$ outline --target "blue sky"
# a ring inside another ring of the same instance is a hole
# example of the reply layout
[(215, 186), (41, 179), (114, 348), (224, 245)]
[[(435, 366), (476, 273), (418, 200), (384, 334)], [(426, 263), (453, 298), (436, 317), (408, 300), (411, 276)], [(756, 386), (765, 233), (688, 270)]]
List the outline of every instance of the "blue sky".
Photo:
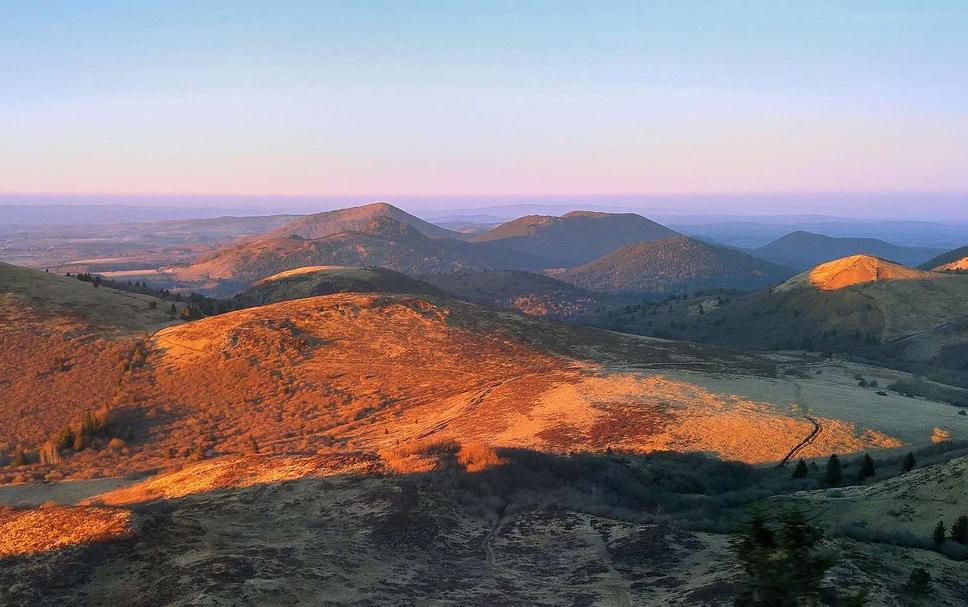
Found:
[(258, 194), (458, 194), (462, 195), (792, 192), (968, 192), (968, 3), (862, 2), (278, 2), (97, 2), (0, 2), (0, 192)]

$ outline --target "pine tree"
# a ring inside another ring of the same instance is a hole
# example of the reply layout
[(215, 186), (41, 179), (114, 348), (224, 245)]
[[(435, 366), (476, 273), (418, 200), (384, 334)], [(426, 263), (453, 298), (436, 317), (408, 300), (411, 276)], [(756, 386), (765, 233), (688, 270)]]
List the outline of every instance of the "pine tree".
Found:
[(843, 475), (843, 471), (841, 462), (836, 454), (832, 454), (828, 460), (825, 472), (825, 479), (827, 484), (833, 486), (837, 485), (842, 481)]
[(944, 544), (946, 540), (946, 527), (943, 520), (939, 520), (933, 532), (933, 540), (935, 544), (939, 546)]
[(801, 458), (798, 462), (792, 474), (792, 478), (805, 478), (808, 474), (808, 469), (807, 465), (803, 459)]
[(834, 558), (818, 549), (824, 533), (809, 524), (802, 513), (794, 511), (781, 515), (778, 521), (774, 521), (762, 513), (754, 513), (741, 532), (731, 543), (731, 550), (736, 556), (746, 576), (742, 582), (743, 587), (737, 601), (737, 605), (766, 605), (787, 606), (819, 603), (821, 595), (834, 595), (837, 600), (850, 599), (850, 597), (836, 597), (836, 592), (830, 588), (823, 588), (821, 582), (825, 573), (834, 563)]
[(861, 464), (860, 470), (858, 475), (861, 480), (874, 476), (875, 472), (875, 465), (873, 459), (867, 454), (865, 454)]
[(968, 515), (962, 514), (951, 527), (950, 537), (954, 541), (964, 545), (968, 543)]
[(916, 461), (913, 452), (909, 452), (904, 458), (902, 462), (902, 469), (905, 473), (911, 470), (916, 466)]

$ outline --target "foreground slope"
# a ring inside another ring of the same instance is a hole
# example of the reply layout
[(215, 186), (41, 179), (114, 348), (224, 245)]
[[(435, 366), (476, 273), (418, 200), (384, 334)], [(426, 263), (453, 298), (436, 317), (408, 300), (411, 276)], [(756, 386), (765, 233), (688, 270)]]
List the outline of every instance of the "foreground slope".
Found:
[(740, 251), (712, 245), (686, 237), (680, 237), (652, 242), (627, 245), (581, 266), (548, 273), (557, 278), (590, 290), (621, 294), (669, 295), (698, 290), (718, 288), (752, 290), (776, 283), (790, 276), (792, 270), (755, 258)]
[(901, 264), (915, 266), (923, 263), (937, 253), (936, 249), (895, 245), (878, 239), (869, 238), (832, 237), (804, 231), (795, 231), (751, 251), (752, 254), (775, 263), (799, 269), (803, 269), (840, 258), (855, 255), (868, 255), (892, 260)]
[[(0, 559), (0, 601), (12, 605), (113, 604), (354, 605), (473, 604), (530, 605), (629, 604), (721, 605), (735, 600), (743, 573), (728, 547), (740, 520), (730, 511), (749, 507), (766, 486), (788, 492), (813, 481), (790, 482), (788, 470), (758, 469), (695, 457), (549, 456), (510, 449), (496, 453), (458, 446), (437, 445), (411, 451), (426, 468), (402, 471), (396, 458), (376, 458), (357, 453), (304, 456), (234, 456), (199, 463), (78, 504), (0, 513)], [(873, 605), (910, 605), (902, 584), (917, 566), (932, 572), (932, 600), (945, 605), (967, 605), (964, 565), (917, 546), (880, 544), (876, 532), (860, 542), (837, 534), (834, 515), (822, 548), (837, 561), (823, 582), (845, 593), (864, 590)], [(825, 506), (792, 494), (798, 505), (818, 520)], [(923, 476), (945, 475), (944, 463), (923, 470)]]
[[(340, 294), (300, 299), (240, 310), (162, 329), (137, 346), (137, 365), (123, 365), (138, 342), (119, 345), (118, 360), (102, 358), (112, 371), (98, 374), (103, 367), (89, 362), (98, 381), (78, 392), (72, 384), (50, 384), (50, 391), (26, 401), (21, 412), (9, 411), (11, 424), (0, 436), (11, 464), (19, 446), (27, 450), (27, 464), (9, 466), (3, 479), (38, 478), (51, 474), (86, 477), (153, 469), (189, 459), (241, 452), (312, 453), (324, 448), (352, 448), (370, 452), (417, 440), (457, 440), (551, 452), (625, 450), (636, 452), (700, 450), (743, 461), (778, 461), (814, 427), (791, 402), (791, 384), (776, 379), (777, 361), (707, 347), (623, 335), (550, 322), (443, 298), (402, 295)], [(886, 401), (867, 390), (850, 385), (843, 389), (845, 402), (877, 402), (879, 406), (922, 411), (912, 418), (862, 419), (846, 408), (825, 414), (824, 431), (807, 450), (816, 455), (930, 442), (934, 428), (953, 408), (901, 397)], [(96, 405), (118, 407), (128, 431), (120, 448), (62, 446), (57, 464), (41, 464), (36, 454), (64, 425), (82, 417)], [(14, 363), (3, 374), (10, 393), (30, 395), (37, 378), (19, 373)], [(32, 360), (62, 337), (41, 335), (24, 344), (12, 361)], [(49, 413), (51, 401), (63, 412), (48, 423), (15, 424), (18, 414), (36, 421)], [(714, 379), (724, 374), (735, 379), (728, 388), (717, 386)]]
[[(0, 486), (0, 502), (24, 507), (0, 510), (0, 603), (14, 605), (382, 604), (408, 605), (439, 601), (457, 604), (719, 604), (735, 595), (738, 570), (727, 546), (747, 507), (770, 496), (818, 488), (818, 475), (791, 481), (788, 470), (718, 459), (773, 463), (792, 453), (808, 458), (929, 444), (940, 429), (954, 436), (968, 435), (968, 419), (947, 405), (897, 395), (879, 396), (851, 378), (855, 367), (836, 368), (806, 356), (763, 356), (570, 326), (435, 296), (340, 293), (268, 304), (174, 326), (151, 305), (126, 307), (110, 292), (77, 281), (30, 271), (4, 298), (4, 315), (29, 310), (41, 320), (19, 325), (33, 336), (3, 354), (21, 365), (65, 341), (73, 348), (98, 347), (81, 361), (102, 383), (49, 383), (58, 390), (31, 401), (29, 392), (45, 384), (15, 365), (3, 369), (4, 395), (13, 390), (29, 424), (10, 416), (0, 428), (5, 444), (3, 482), (48, 478), (52, 484)], [(916, 566), (928, 568), (937, 581), (936, 599), (948, 604), (964, 604), (963, 566), (933, 552), (834, 538), (826, 545), (848, 555), (827, 577), (837, 587), (869, 590), (877, 604), (896, 605), (902, 598), (898, 583)], [(46, 437), (25, 434), (16, 440), (28, 449), (28, 462), (15, 462), (14, 436), (52, 406), (80, 416), (111, 393), (110, 409), (126, 411), (133, 430), (121, 444), (95, 442), (61, 448), (58, 463), (39, 463), (33, 449)], [(138, 365), (110, 358), (101, 346), (125, 340), (132, 330), (140, 337)], [(109, 324), (115, 312), (128, 312), (122, 324)], [(102, 475), (117, 477), (90, 482), (75, 479)]]
[[(617, 447), (638, 451), (702, 449), (749, 461), (778, 460), (810, 425), (798, 415), (770, 405), (713, 394), (695, 385), (650, 374), (603, 368), (601, 349), (617, 359), (632, 359), (660, 366), (675, 358), (677, 368), (701, 368), (733, 357), (677, 344), (627, 338), (529, 319), (454, 301), (412, 297), (337, 295), (281, 303), (230, 313), (159, 332), (154, 339), (157, 388), (180, 407), (164, 441), (210, 441), (204, 448), (217, 452), (244, 449), (252, 437), (259, 446), (300, 451), (335, 444), (352, 444), (374, 450), (414, 439), (456, 439), (558, 452), (574, 449), (595, 450)], [(852, 450), (871, 444), (891, 447), (894, 439), (849, 428), (828, 433), (816, 448)], [(749, 365), (734, 359), (738, 368)]]
[(172, 304), (147, 295), (119, 291), (72, 278), (0, 263), (0, 402), (0, 427), (0, 448), (6, 456), (13, 456), (18, 448), (36, 450), (51, 433), (67, 424), (80, 421), (84, 413), (113, 405), (125, 410), (130, 404), (120, 397), (118, 389), (147, 334), (176, 322), (167, 313)]

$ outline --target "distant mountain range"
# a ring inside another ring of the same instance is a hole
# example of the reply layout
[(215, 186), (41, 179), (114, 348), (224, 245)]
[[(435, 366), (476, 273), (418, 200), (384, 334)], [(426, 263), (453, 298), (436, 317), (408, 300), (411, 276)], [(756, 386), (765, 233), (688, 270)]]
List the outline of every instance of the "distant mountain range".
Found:
[[(916, 266), (936, 255), (941, 250), (899, 246), (875, 239), (837, 238), (797, 231), (750, 252), (688, 238), (665, 226), (637, 214), (576, 211), (561, 216), (529, 215), (499, 225), (481, 233), (459, 232), (435, 225), (386, 203), (373, 204), (296, 217), (261, 234), (248, 235), (214, 249), (185, 266), (169, 268), (166, 274), (178, 287), (216, 296), (233, 295), (272, 275), (307, 266), (379, 267), (426, 279), (447, 291), (458, 292), (468, 299), (567, 317), (616, 295), (656, 297), (712, 289), (753, 290), (781, 282), (802, 269), (846, 255), (865, 254)], [(504, 274), (477, 275), (484, 271), (502, 270)], [(445, 276), (460, 272), (460, 279)]]
[(906, 265), (916, 266), (936, 255), (941, 251), (932, 248), (899, 246), (878, 239), (868, 238), (843, 238), (826, 236), (803, 231), (797, 231), (786, 235), (763, 246), (749, 251), (752, 255), (783, 265), (799, 269), (805, 269), (824, 262), (852, 255), (864, 254), (891, 260)]
[(672, 230), (639, 216), (575, 212), (562, 217), (528, 217), (513, 221), (474, 237), (435, 226), (387, 204), (374, 204), (302, 217), (260, 236), (239, 240), (201, 257), (193, 265), (172, 269), (178, 280), (202, 289), (232, 289), (293, 268), (312, 265), (381, 266), (413, 275), (433, 273), (490, 269), (538, 270), (553, 267), (565, 267), (589, 260), (623, 245), (675, 235)]

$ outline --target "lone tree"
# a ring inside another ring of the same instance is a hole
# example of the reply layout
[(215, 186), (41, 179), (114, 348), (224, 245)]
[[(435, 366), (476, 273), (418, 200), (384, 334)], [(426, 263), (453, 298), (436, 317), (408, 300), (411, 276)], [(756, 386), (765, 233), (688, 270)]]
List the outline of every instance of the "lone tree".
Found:
[(827, 462), (825, 472), (825, 480), (827, 484), (833, 486), (837, 485), (842, 481), (843, 475), (843, 470), (841, 462), (836, 454), (832, 454)]
[(946, 540), (946, 527), (943, 520), (939, 520), (933, 532), (933, 540), (936, 546), (940, 546), (944, 544)]
[(803, 459), (801, 458), (798, 462), (792, 474), (792, 478), (805, 478), (808, 474), (808, 469), (807, 465)]
[(865, 454), (861, 463), (861, 466), (858, 475), (861, 480), (874, 476), (875, 472), (875, 465), (873, 459), (867, 454)]
[(963, 514), (957, 518), (955, 522), (952, 526), (950, 536), (952, 540), (964, 545), (968, 543), (968, 515)]
[(902, 461), (902, 470), (905, 472), (911, 471), (915, 467), (916, 463), (915, 457), (913, 452), (909, 452)]

